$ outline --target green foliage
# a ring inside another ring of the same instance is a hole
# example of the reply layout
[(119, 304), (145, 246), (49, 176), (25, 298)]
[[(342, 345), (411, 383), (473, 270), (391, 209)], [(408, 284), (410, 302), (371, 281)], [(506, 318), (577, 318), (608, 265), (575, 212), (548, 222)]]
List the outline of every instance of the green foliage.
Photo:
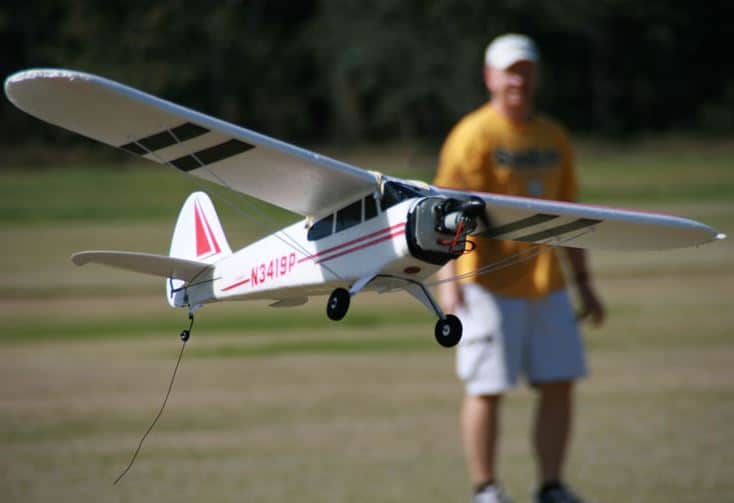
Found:
[[(540, 98), (541, 107), (574, 129), (611, 134), (628, 134), (641, 131), (704, 128), (721, 132), (733, 131), (731, 92), (724, 86), (734, 75), (734, 59), (719, 56), (721, 48), (730, 43), (726, 20), (731, 19), (732, 9), (727, 3), (711, 3), (705, 8), (692, 9), (686, 2), (640, 2), (613, 0), (591, 3), (578, 0), (510, 0), (499, 2), (377, 0), (369, 3), (331, 0), (294, 2), (257, 0), (204, 3), (191, 1), (102, 3), (92, 1), (12, 0), (0, 9), (0, 39), (5, 49), (0, 71), (4, 75), (29, 66), (60, 66), (102, 74), (197, 109), (275, 136), (293, 139), (356, 141), (397, 138), (440, 140), (456, 119), (486, 99), (480, 73), (484, 48), (491, 38), (506, 31), (526, 32), (538, 40), (544, 61), (544, 83)], [(42, 128), (4, 101), (0, 106), (1, 143), (8, 144), (31, 137), (62, 144), (75, 141), (51, 128)]]

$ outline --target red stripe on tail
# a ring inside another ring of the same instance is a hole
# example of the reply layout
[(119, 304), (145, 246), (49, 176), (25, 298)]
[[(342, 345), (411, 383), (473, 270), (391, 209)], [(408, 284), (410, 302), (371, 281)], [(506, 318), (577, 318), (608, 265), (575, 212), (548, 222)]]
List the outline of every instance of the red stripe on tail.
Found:
[(198, 203), (195, 204), (195, 221), (196, 243), (196, 248), (197, 258), (212, 252), (212, 248), (207, 237), (203, 222), (203, 216)]
[(201, 258), (203, 256), (221, 254), (221, 248), (213, 232), (206, 216), (198, 201), (195, 204), (195, 221), (196, 243), (196, 248), (197, 258)]

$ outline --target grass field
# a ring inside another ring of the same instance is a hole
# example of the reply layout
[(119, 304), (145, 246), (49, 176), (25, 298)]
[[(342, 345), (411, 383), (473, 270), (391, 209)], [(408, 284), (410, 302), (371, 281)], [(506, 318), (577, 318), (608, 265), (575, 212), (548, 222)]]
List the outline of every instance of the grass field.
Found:
[[(433, 343), (433, 318), (404, 294), (357, 296), (346, 320), (335, 325), (323, 316), (324, 298), (291, 310), (273, 310), (258, 302), (209, 306), (200, 312), (167, 408), (127, 477), (113, 486), (162, 401), (180, 346), (178, 331), (185, 326), (185, 313), (167, 308), (161, 280), (94, 267), (76, 268), (67, 260), (71, 252), (84, 249), (115, 248), (166, 253), (179, 205), (197, 183), (153, 165), (68, 163), (60, 167), (6, 165), (0, 173), (0, 218), (4, 239), (0, 276), (0, 500), (5, 501), (235, 501), (370, 502), (467, 501), (469, 492), (458, 436), (457, 414), (462, 390), (453, 373), (453, 354)], [(698, 248), (660, 253), (594, 253), (591, 261), (610, 316), (604, 328), (585, 331), (592, 376), (580, 385), (576, 432), (567, 475), (573, 485), (596, 502), (734, 501), (734, 242), (730, 240)], [(667, 211), (699, 219), (734, 237), (734, 143), (685, 140), (615, 145), (581, 144), (579, 159), (585, 201)], [(521, 387), (505, 403), (501, 449), (501, 478), (517, 501), (528, 501), (535, 474), (527, 440), (534, 395)], [(215, 202), (234, 248), (290, 220), (292, 216), (258, 204), (259, 219), (250, 218), (252, 203), (214, 188)], [(430, 178), (430, 156), (416, 157), (410, 148), (396, 147), (387, 150), (331, 150), (332, 154), (366, 167), (413, 178)]]

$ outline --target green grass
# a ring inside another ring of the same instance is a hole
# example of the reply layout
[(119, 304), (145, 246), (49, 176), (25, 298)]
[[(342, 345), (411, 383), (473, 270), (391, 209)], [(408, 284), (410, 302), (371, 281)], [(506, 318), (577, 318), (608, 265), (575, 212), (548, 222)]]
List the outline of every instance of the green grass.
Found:
[(265, 343), (243, 345), (225, 344), (210, 348), (197, 349), (192, 352), (192, 356), (196, 357), (217, 358), (235, 358), (275, 356), (305, 354), (317, 354), (321, 355), (336, 354), (357, 354), (395, 352), (410, 352), (432, 350), (436, 350), (435, 344), (430, 337), (399, 337), (383, 338), (365, 337), (353, 338), (348, 333), (336, 338), (308, 338), (301, 340), (280, 341), (276, 340)]
[[(226, 216), (248, 219), (262, 213), (265, 219), (262, 225), (284, 224), (298, 217), (268, 205), (232, 193), (216, 185), (151, 162), (135, 161), (124, 163), (99, 160), (93, 164), (87, 161), (48, 166), (44, 169), (17, 164), (6, 165), (0, 174), (0, 222), (7, 224), (31, 224), (66, 221), (131, 221), (152, 219), (174, 219), (183, 200), (191, 191), (203, 189), (214, 193), (216, 207)], [(577, 163), (583, 188), (583, 200), (592, 203), (657, 205), (663, 203), (696, 202), (700, 203), (731, 202), (734, 183), (734, 150), (717, 144), (683, 144), (678, 146), (653, 144), (642, 149), (621, 146), (617, 149), (583, 146)], [(388, 174), (431, 181), (436, 158), (423, 155), (421, 165), (412, 167), (405, 165), (411, 156), (409, 149), (397, 150), (385, 146), (386, 154), (360, 150), (328, 152), (345, 160), (367, 168), (381, 170)], [(406, 161), (390, 159), (389, 155), (405, 157)]]
[[(324, 297), (292, 309), (273, 309), (260, 302), (205, 306), (198, 314), (167, 408), (125, 480), (112, 486), (162, 402), (180, 346), (178, 332), (186, 326), (186, 312), (166, 306), (162, 280), (95, 267), (75, 268), (67, 257), (79, 249), (114, 248), (165, 253), (180, 203), (198, 184), (156, 165), (79, 164), (52, 168), (5, 166), (0, 175), (0, 219), (4, 241), (0, 288), (0, 492), (7, 501), (215, 501), (392, 502), (469, 500), (469, 488), (456, 424), (462, 389), (453, 374), (453, 354), (433, 342), (433, 317), (406, 294), (357, 296), (344, 321), (334, 324), (324, 316)], [(579, 386), (578, 417), (567, 473), (571, 483), (592, 501), (686, 502), (734, 500), (734, 379), (733, 240), (692, 249), (657, 253), (593, 253), (591, 258), (596, 284), (608, 307), (609, 319), (602, 329), (584, 329), (592, 376)], [(721, 143), (663, 141), (630, 145), (581, 145), (579, 159), (585, 200), (596, 203), (651, 208), (697, 218), (734, 236), (734, 150)], [(534, 403), (532, 391), (521, 387), (505, 399), (499, 475), (516, 500), (523, 501), (534, 482), (534, 468), (528, 440)], [(258, 221), (221, 201), (222, 194), (244, 206), (243, 200), (211, 186), (231, 244), (237, 247), (297, 217), (262, 205), (267, 217)], [(330, 153), (353, 163), (413, 178), (431, 179), (430, 167), (409, 165), (410, 149), (361, 150)]]
[[(110, 319), (79, 321), (68, 318), (61, 323), (57, 320), (29, 319), (25, 317), (6, 320), (3, 332), (0, 336), (0, 343), (60, 342), (70, 340), (91, 340), (117, 338), (134, 338), (175, 331), (186, 319), (185, 310), (178, 310), (174, 313), (170, 312), (155, 317), (147, 316), (143, 318), (129, 315), (116, 320)], [(291, 309), (286, 313), (277, 309), (263, 308), (264, 312), (235, 315), (231, 312), (225, 316), (203, 314), (197, 317), (196, 331), (212, 335), (235, 332), (244, 337), (252, 333), (277, 333), (286, 331), (328, 329), (328, 322), (323, 309), (313, 310)], [(383, 312), (376, 314), (372, 310), (359, 312), (358, 307), (340, 325), (340, 329), (366, 328), (380, 330), (389, 327), (400, 327), (424, 322), (428, 328), (431, 324), (431, 316), (426, 312)], [(340, 350), (348, 349), (353, 343), (355, 349), (359, 349), (360, 344), (369, 345), (372, 341), (351, 341)], [(404, 340), (398, 344), (390, 347), (398, 347), (405, 344)], [(156, 299), (164, 307), (164, 298)], [(318, 346), (327, 350), (327, 343)]]
[(161, 166), (151, 162), (113, 163), (101, 161), (95, 164), (64, 164), (43, 169), (29, 169), (21, 165), (6, 166), (0, 175), (0, 222), (11, 224), (31, 224), (68, 221), (83, 222), (95, 222), (136, 221), (162, 218), (174, 220), (182, 203), (189, 193), (203, 189), (218, 197), (217, 208), (225, 215), (265, 215), (266, 224), (294, 221), (297, 217), (282, 210), (229, 191), (225, 188), (182, 173), (172, 168)]

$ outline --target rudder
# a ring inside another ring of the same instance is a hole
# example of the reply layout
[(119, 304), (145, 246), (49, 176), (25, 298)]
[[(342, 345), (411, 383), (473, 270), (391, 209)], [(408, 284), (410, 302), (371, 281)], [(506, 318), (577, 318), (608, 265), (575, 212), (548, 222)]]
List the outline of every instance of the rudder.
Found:
[[(232, 253), (223, 229), (210, 197), (205, 192), (194, 192), (188, 196), (181, 209), (174, 230), (169, 255), (176, 258), (192, 260), (209, 264), (213, 264)], [(182, 280), (168, 279), (167, 284), (167, 301), (174, 307), (181, 305), (181, 301), (174, 292), (184, 284)]]

